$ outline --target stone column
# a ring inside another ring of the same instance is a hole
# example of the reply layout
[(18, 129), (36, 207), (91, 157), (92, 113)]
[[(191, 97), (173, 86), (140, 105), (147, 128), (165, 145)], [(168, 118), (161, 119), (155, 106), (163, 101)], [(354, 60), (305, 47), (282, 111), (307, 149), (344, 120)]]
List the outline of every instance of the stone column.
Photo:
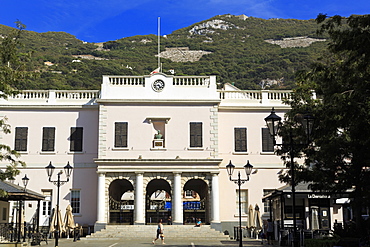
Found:
[(134, 224), (137, 225), (141, 225), (145, 224), (144, 213), (144, 199), (143, 180), (143, 173), (136, 173), (135, 193), (135, 198), (134, 215), (135, 219)]
[(176, 225), (182, 225), (183, 223), (183, 208), (182, 199), (181, 180), (181, 173), (177, 173), (174, 173), (173, 190), (172, 206), (172, 210), (173, 224)]
[(97, 222), (100, 223), (106, 223), (105, 214), (106, 214), (105, 201), (105, 173), (99, 173), (98, 176), (98, 186), (97, 205)]
[(96, 231), (98, 231), (105, 228), (106, 224), (107, 224), (106, 217), (105, 218), (107, 211), (106, 212), (105, 197), (105, 173), (98, 173), (98, 182), (97, 201), (97, 220), (95, 224), (94, 229)]
[(219, 180), (218, 173), (212, 173), (212, 181), (211, 200), (211, 224), (216, 224), (220, 223), (220, 209), (219, 204), (220, 206), (219, 189)]

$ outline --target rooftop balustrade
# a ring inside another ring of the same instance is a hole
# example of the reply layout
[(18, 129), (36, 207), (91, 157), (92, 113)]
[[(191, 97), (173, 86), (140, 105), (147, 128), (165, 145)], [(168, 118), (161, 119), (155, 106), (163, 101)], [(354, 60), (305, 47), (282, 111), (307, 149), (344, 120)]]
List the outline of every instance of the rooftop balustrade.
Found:
[[(79, 105), (91, 105), (96, 104), (96, 100), (100, 98), (100, 90), (23, 90), (17, 94), (8, 96), (8, 100), (0, 99), (0, 104), (7, 105)], [(235, 106), (261, 106), (284, 105), (282, 101), (291, 99), (292, 95), (292, 90), (226, 90), (222, 89), (217, 91), (219, 98), (221, 101), (220, 106), (230, 107)], [(200, 88), (214, 90), (214, 89), (209, 88), (210, 82), (209, 77), (205, 76), (187, 77), (189, 76), (178, 76), (173, 78), (173, 85), (176, 87), (185, 87)], [(129, 86), (127, 87), (137, 86), (141, 87), (145, 86), (145, 81), (143, 76), (107, 76), (109, 83), (114, 86), (122, 87)], [(124, 95), (120, 95), (121, 97), (125, 97)]]
[(256, 106), (258, 105), (263, 106), (280, 105), (284, 105), (283, 101), (291, 99), (292, 95), (292, 90), (232, 90), (228, 91), (224, 90), (218, 90), (221, 101), (221, 106), (237, 106), (246, 105)]
[(7, 100), (1, 100), (0, 103), (5, 104), (15, 105), (19, 104), (26, 105), (24, 104), (35, 105), (45, 104), (50, 105), (75, 105), (94, 104), (99, 97), (99, 90), (23, 90), (18, 93), (19, 94), (9, 95)]

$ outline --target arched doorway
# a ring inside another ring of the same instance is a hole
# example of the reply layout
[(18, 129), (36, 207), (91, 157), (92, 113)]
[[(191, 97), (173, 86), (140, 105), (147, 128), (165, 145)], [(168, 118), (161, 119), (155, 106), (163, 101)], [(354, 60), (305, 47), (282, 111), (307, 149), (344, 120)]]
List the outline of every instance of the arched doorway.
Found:
[(208, 211), (209, 205), (208, 206), (209, 200), (209, 195), (208, 186), (206, 182), (200, 179), (189, 179), (184, 186), (183, 209), (184, 210), (183, 215), (184, 216), (183, 220), (184, 224), (195, 224), (196, 219), (200, 218), (203, 224), (209, 224), (210, 220), (209, 219), (209, 215)]
[(167, 223), (168, 217), (171, 216), (172, 207), (171, 196), (171, 187), (167, 181), (163, 179), (154, 179), (148, 183), (146, 193), (146, 224), (157, 224), (160, 218), (165, 223)]
[(109, 190), (109, 224), (133, 224), (134, 200), (134, 189), (132, 183), (125, 179), (117, 179), (110, 183)]

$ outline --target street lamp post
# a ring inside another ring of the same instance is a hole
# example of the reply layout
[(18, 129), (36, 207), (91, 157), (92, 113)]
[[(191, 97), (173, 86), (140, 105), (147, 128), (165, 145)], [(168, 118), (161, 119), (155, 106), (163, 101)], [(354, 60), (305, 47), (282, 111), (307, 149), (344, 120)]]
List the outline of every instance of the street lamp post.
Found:
[(59, 224), (60, 224), (58, 215), (59, 213), (59, 204), (60, 186), (61, 186), (68, 182), (72, 172), (73, 167), (68, 162), (64, 169), (66, 176), (67, 179), (63, 181), (60, 178), (63, 172), (62, 169), (57, 175), (57, 180), (51, 180), (51, 178), (55, 169), (55, 168), (50, 161), (49, 165), (46, 167), (47, 174), (49, 178), (49, 182), (53, 183), (57, 188), (57, 202), (56, 209), (54, 213), (55, 215), (56, 213), (56, 219), (55, 238), (55, 247), (58, 247), (59, 233)]
[[(292, 199), (292, 203), (293, 225), (293, 246), (295, 247), (299, 246), (297, 239), (297, 234), (296, 211), (296, 202), (295, 198), (296, 194), (295, 187), (295, 179), (294, 158), (295, 154), (294, 151), (294, 147), (298, 145), (302, 145), (301, 143), (298, 144), (294, 143), (293, 137), (292, 128), (290, 128), (289, 133), (289, 143), (276, 144), (276, 138), (278, 135), (278, 131), (281, 125), (281, 117), (275, 114), (274, 108), (272, 108), (271, 114), (267, 117), (265, 119), (266, 124), (269, 130), (269, 132), (273, 139), (274, 146), (278, 145), (281, 146), (289, 146), (290, 165), (291, 179), (291, 183), (292, 191), (291, 189)], [(306, 133), (307, 137), (307, 143), (303, 145), (307, 145), (310, 141), (310, 136), (312, 132), (314, 117), (308, 114), (304, 114), (302, 124)]]
[[(21, 199), (19, 202), (18, 219), (18, 243), (22, 242), (21, 241), (21, 226), (22, 214), (23, 202)], [(28, 184), (29, 180), (29, 179), (26, 174), (22, 179), (22, 180), (24, 187), (24, 192), (26, 192), (26, 188)]]
[(247, 177), (246, 179), (241, 179), (241, 175), (239, 170), (238, 173), (238, 177), (237, 179), (233, 179), (232, 176), (235, 166), (232, 164), (231, 159), (229, 163), (226, 167), (229, 176), (229, 180), (233, 182), (238, 185), (238, 190), (239, 210), (239, 247), (242, 247), (242, 237), (241, 218), (241, 185), (245, 183), (247, 181), (249, 181), (249, 177), (253, 168), (253, 166), (249, 163), (249, 159), (244, 167), (245, 172)]

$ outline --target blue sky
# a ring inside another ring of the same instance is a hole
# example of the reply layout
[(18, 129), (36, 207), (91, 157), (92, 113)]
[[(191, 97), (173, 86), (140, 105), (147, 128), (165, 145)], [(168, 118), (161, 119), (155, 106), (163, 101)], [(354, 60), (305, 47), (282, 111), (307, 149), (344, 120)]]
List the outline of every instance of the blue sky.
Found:
[(271, 18), (314, 19), (320, 13), (335, 15), (349, 16), (353, 14), (370, 14), (370, 0), (356, 0), (352, 1), (346, 0), (176, 0), (86, 0), (0, 0), (0, 24), (15, 27), (14, 21), (19, 20), (27, 26), (27, 30), (36, 32), (59, 31), (67, 32), (84, 41), (91, 42), (103, 42), (138, 35), (157, 34), (157, 19), (161, 17), (161, 35), (169, 34), (173, 31), (210, 18), (217, 15), (228, 14), (238, 15), (242, 14), (265, 19)]

